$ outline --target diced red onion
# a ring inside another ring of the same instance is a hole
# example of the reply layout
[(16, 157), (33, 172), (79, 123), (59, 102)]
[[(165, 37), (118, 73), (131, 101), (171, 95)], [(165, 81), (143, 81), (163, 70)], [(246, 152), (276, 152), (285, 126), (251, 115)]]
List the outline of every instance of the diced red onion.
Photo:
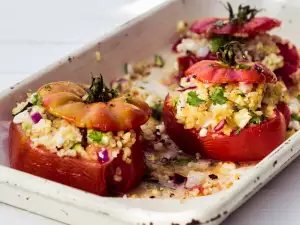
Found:
[(225, 120), (221, 120), (214, 128), (214, 131), (217, 132), (223, 129), (225, 124)]
[(179, 174), (175, 173), (173, 179), (173, 183), (179, 185), (183, 183), (187, 180), (187, 178)]
[(32, 120), (35, 124), (39, 122), (42, 118), (41, 114), (37, 112), (33, 114), (32, 113), (31, 118)]
[(98, 152), (97, 156), (98, 154), (98, 161), (101, 163), (105, 163), (109, 161), (109, 157), (108, 150), (105, 148), (101, 148), (101, 150), (102, 151)]
[(183, 92), (187, 90), (197, 89), (196, 88), (198, 87), (196, 86), (192, 86), (185, 88), (176, 90), (179, 92)]

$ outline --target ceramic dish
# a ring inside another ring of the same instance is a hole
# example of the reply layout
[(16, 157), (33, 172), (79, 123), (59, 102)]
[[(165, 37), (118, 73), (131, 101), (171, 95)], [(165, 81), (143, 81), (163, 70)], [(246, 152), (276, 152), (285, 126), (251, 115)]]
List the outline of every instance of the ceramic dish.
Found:
[[(127, 62), (137, 63), (142, 60), (151, 61), (155, 53), (161, 55), (167, 64), (173, 62), (175, 57), (170, 54), (170, 48), (177, 38), (176, 28), (178, 20), (193, 21), (201, 17), (218, 15), (227, 16), (224, 7), (217, 1), (194, 0), (188, 1), (181, 1), (167, 1), (144, 15), (124, 25), (118, 30), (81, 50), (73, 55), (59, 61), (43, 71), (17, 84), (1, 94), (0, 102), (3, 107), (0, 108), (2, 136), (3, 144), (1, 152), (0, 183), (1, 189), (0, 200), (7, 204), (24, 209), (63, 222), (73, 224), (96, 224), (100, 222), (104, 224), (219, 224), (232, 212), (243, 203), (300, 154), (299, 140), (300, 136), (296, 133), (256, 165), (248, 167), (246, 171), (241, 171), (241, 177), (234, 182), (229, 188), (213, 194), (194, 198), (157, 199), (137, 198), (113, 198), (101, 197), (9, 168), (7, 139), (8, 121), (12, 121), (11, 110), (17, 102), (22, 101), (29, 89), (34, 90), (47, 83), (62, 80), (68, 80), (80, 83), (89, 83), (91, 74), (102, 74), (107, 82), (114, 81), (122, 75), (122, 69)], [(276, 31), (280, 36), (288, 38), (297, 45), (297, 33), (291, 21), (296, 21), (297, 17), (295, 3), (284, 3), (276, 1), (250, 1), (258, 8), (268, 8), (263, 14), (282, 20), (284, 25)], [(153, 80), (143, 87), (164, 99), (167, 91), (157, 80), (170, 75), (170, 71), (167, 67), (159, 72), (159, 77), (154, 75)], [(241, 1), (231, 1), (235, 8)], [(124, 197), (132, 197), (131, 193)]]

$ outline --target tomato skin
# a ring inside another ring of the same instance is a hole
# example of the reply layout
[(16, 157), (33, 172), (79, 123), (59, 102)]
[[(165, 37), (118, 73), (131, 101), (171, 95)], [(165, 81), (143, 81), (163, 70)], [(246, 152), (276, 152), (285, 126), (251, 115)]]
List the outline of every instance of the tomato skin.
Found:
[[(262, 64), (256, 63), (245, 63), (250, 69), (239, 69), (232, 67), (227, 66), (220, 62), (212, 60), (203, 60), (193, 65), (185, 71), (185, 76), (195, 75), (197, 80), (204, 83), (208, 83), (221, 84), (238, 82), (255, 83), (267, 82), (268, 83), (275, 83), (277, 80), (275, 74)], [(262, 72), (257, 71), (257, 67), (262, 68)]]
[(287, 104), (283, 102), (280, 102), (277, 106), (277, 108), (284, 116), (286, 123), (286, 127), (288, 127), (291, 120), (291, 113), (289, 108)]
[(192, 129), (185, 129), (183, 125), (177, 122), (175, 109), (170, 102), (170, 97), (167, 95), (164, 106), (162, 117), (168, 134), (173, 141), (185, 152), (191, 154), (199, 153), (204, 157), (217, 160), (226, 161), (256, 161), (261, 160), (282, 143), (284, 142), (286, 134), (286, 124), (285, 119), (281, 112), (275, 109), (276, 117), (266, 121), (258, 125), (255, 125), (251, 127), (245, 128), (238, 134), (233, 133), (230, 137), (222, 134), (210, 133), (204, 137), (199, 137), (199, 131)]
[[(92, 162), (79, 159), (66, 157), (62, 158), (41, 148), (31, 148), (29, 137), (26, 137), (20, 125), (12, 123), (11, 122), (9, 134), (9, 143), (10, 163), (12, 168), (25, 172), (66, 185), (99, 195), (104, 196), (112, 194), (114, 195), (126, 192), (130, 189), (139, 184), (144, 173), (145, 169), (145, 164), (143, 151), (140, 143), (138, 139), (132, 147), (132, 152), (131, 156), (132, 162), (128, 164), (122, 160), (122, 154), (120, 153), (117, 158), (113, 159), (105, 164), (101, 164), (97, 162)], [(120, 167), (122, 174), (122, 182), (116, 182), (113, 178), (117, 167)]]
[[(244, 24), (242, 27), (229, 23), (227, 23), (229, 19), (221, 18), (217, 18), (206, 18), (198, 20), (193, 23), (190, 28), (191, 31), (198, 34), (204, 34), (208, 37), (215, 35), (221, 35), (244, 36), (253, 36), (259, 33), (269, 31), (281, 25), (281, 22), (278, 20), (266, 17), (257, 17)], [(224, 26), (215, 26), (219, 20), (224, 22)]]

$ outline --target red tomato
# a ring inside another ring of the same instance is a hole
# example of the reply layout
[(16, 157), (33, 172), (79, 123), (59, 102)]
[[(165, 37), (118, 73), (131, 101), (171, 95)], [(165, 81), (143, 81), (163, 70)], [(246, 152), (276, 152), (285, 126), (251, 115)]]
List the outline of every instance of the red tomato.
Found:
[(277, 109), (284, 115), (286, 123), (287, 128), (291, 120), (291, 113), (289, 108), (287, 104), (282, 102), (277, 105)]
[[(280, 26), (281, 22), (278, 20), (266, 17), (256, 17), (243, 25), (242, 27), (229, 23), (228, 24), (228, 19), (220, 18), (207, 18), (195, 21), (190, 28), (191, 31), (198, 34), (205, 34), (206, 36), (210, 36), (215, 34), (217, 35), (221, 35), (244, 36), (252, 36), (262, 32), (266, 32)], [(217, 23), (221, 24), (220, 21), (225, 24), (222, 26), (217, 26)]]
[(194, 129), (185, 129), (183, 125), (177, 122), (175, 109), (169, 101), (170, 97), (168, 95), (165, 101), (162, 118), (166, 127), (166, 130), (172, 140), (184, 151), (191, 154), (199, 153), (204, 157), (217, 160), (228, 161), (254, 161), (261, 160), (282, 143), (284, 142), (286, 134), (286, 124), (285, 119), (281, 112), (276, 109), (275, 111), (276, 115), (275, 118), (265, 121), (260, 124), (245, 128), (238, 134), (233, 133), (229, 136), (215, 133), (208, 133), (208, 135), (204, 137), (199, 137), (199, 131)]
[(239, 69), (234, 67), (230, 67), (220, 62), (212, 60), (204, 60), (195, 64), (185, 71), (185, 76), (194, 75), (196, 76), (196, 79), (204, 83), (210, 83), (219, 84), (239, 82), (254, 83), (260, 83), (262, 82), (273, 83), (277, 81), (275, 74), (262, 64), (256, 63), (244, 63), (243, 65), (249, 66), (249, 69)]
[[(16, 169), (44, 178), (76, 188), (99, 195), (105, 196), (109, 194), (121, 194), (126, 192), (133, 187), (139, 184), (144, 173), (145, 169), (144, 154), (138, 139), (131, 149), (132, 153), (130, 157), (133, 161), (129, 164), (128, 164), (122, 160), (122, 154), (120, 153), (117, 158), (111, 160), (103, 164), (96, 162), (87, 161), (80, 159), (66, 157), (62, 158), (42, 148), (31, 148), (29, 137), (26, 137), (20, 125), (11, 123), (9, 137), (10, 161), (12, 168)], [(121, 174), (122, 179), (119, 183), (113, 179), (117, 166), (121, 169), (122, 173)]]
[(111, 99), (109, 102), (97, 102), (89, 104), (84, 103), (83, 99), (82, 99), (86, 92), (82, 85), (64, 81), (47, 84), (38, 89), (38, 93), (41, 98), (41, 102), (48, 112), (59, 118), (63, 118), (77, 127), (100, 130), (103, 131), (115, 131), (135, 129), (139, 128), (143, 124), (147, 122), (151, 114), (151, 109), (146, 103), (135, 98), (131, 98), (128, 102), (125, 96)]

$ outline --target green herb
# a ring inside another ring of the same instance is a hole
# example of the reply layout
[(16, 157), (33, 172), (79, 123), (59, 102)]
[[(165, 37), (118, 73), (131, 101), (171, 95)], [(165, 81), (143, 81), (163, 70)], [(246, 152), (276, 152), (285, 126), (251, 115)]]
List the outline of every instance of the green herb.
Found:
[(236, 57), (237, 52), (241, 52), (244, 59), (246, 58), (243, 52), (241, 43), (238, 41), (231, 41), (219, 47), (217, 54), (218, 59), (224, 63), (225, 64), (231, 66), (237, 66)]
[(190, 162), (194, 160), (190, 158), (177, 158), (175, 159), (174, 159), (170, 162), (176, 165), (182, 165), (180, 166), (188, 164)]
[(198, 97), (196, 92), (194, 91), (192, 91), (188, 93), (187, 102), (190, 105), (194, 106), (198, 106), (203, 103), (207, 101), (201, 99)]
[(103, 134), (102, 132), (93, 130), (93, 131), (90, 132), (88, 136), (93, 142), (100, 143), (102, 139), (103, 135)]
[(250, 70), (251, 68), (252, 67), (246, 64), (239, 64), (236, 66), (238, 70), (239, 69)]
[(163, 67), (165, 63), (162, 57), (158, 55), (155, 55), (155, 64), (157, 67), (161, 67), (162, 68)]
[(236, 135), (239, 135), (241, 131), (241, 129), (237, 129), (235, 132)]
[(247, 96), (243, 93), (238, 93), (238, 95), (244, 98), (245, 97)]
[(104, 83), (104, 81), (102, 75), (99, 76), (101, 77), (92, 77), (92, 83), (90, 87), (91, 88), (86, 89), (86, 93), (83, 97), (84, 102), (86, 103), (103, 102), (107, 102), (114, 98), (118, 96), (118, 92), (114, 89), (111, 89), (107, 87)]
[(227, 43), (228, 41), (228, 36), (222, 35), (218, 35), (214, 36), (211, 40), (211, 44), (212, 50), (213, 52), (217, 52), (221, 46)]
[(263, 116), (254, 115), (250, 120), (249, 122), (253, 124), (260, 124), (262, 121), (266, 119), (265, 116), (261, 115)]
[(291, 116), (292, 120), (295, 120), (300, 122), (300, 116), (296, 114), (292, 114)]
[(256, 15), (256, 14), (260, 12), (262, 10), (257, 10), (256, 8), (252, 8), (248, 5), (245, 6), (239, 5), (237, 13), (234, 13), (233, 9), (230, 3), (227, 2), (227, 6), (225, 6), (229, 13), (229, 22), (233, 24), (241, 26), (242, 25), (248, 22), (253, 19)]
[(131, 104), (133, 101), (132, 97), (130, 96), (128, 96), (125, 100), (125, 102)]
[(161, 119), (162, 112), (163, 108), (163, 104), (159, 103), (157, 103), (153, 106), (155, 107), (152, 107), (152, 117), (157, 120), (160, 121)]
[(41, 105), (41, 97), (38, 95), (40, 94), (34, 93), (32, 97), (31, 102), (33, 105)]
[(224, 87), (216, 87), (210, 97), (214, 105), (218, 104), (222, 104), (221, 105), (226, 103), (227, 99), (224, 97), (224, 93), (225, 91)]

